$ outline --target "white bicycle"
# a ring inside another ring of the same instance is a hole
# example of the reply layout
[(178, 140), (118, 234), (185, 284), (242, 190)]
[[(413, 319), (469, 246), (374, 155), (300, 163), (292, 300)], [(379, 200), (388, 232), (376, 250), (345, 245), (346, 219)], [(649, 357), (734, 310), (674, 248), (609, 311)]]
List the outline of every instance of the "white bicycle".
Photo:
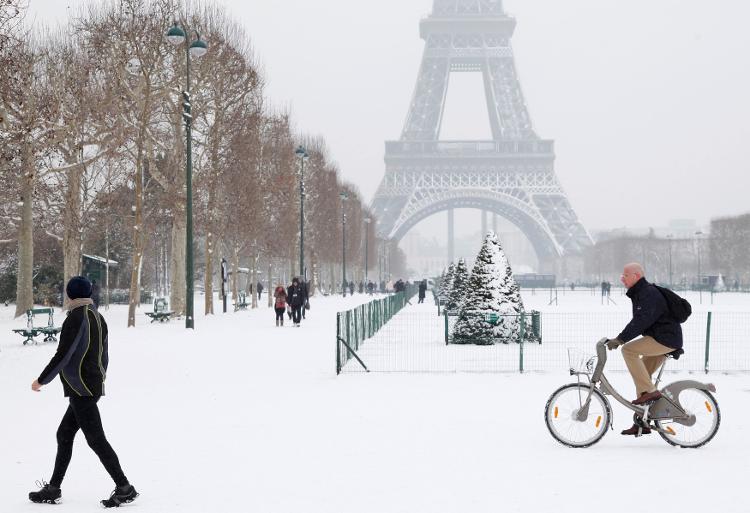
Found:
[[(581, 358), (569, 349), (570, 374), (577, 376), (577, 382), (562, 386), (551, 395), (545, 407), (545, 422), (552, 436), (563, 445), (575, 448), (588, 447), (598, 442), (612, 426), (612, 413), (607, 394), (634, 412), (634, 423), (639, 427), (637, 437), (644, 428), (654, 429), (669, 444), (685, 448), (695, 448), (703, 446), (715, 436), (719, 428), (721, 418), (718, 404), (712, 393), (717, 392), (714, 385), (691, 380), (676, 381), (660, 389), (663, 397), (643, 405), (633, 405), (615, 390), (604, 375), (603, 371), (607, 360), (606, 337), (596, 344), (596, 356)], [(656, 380), (657, 389), (668, 358), (678, 359), (684, 351), (679, 349), (668, 354)]]

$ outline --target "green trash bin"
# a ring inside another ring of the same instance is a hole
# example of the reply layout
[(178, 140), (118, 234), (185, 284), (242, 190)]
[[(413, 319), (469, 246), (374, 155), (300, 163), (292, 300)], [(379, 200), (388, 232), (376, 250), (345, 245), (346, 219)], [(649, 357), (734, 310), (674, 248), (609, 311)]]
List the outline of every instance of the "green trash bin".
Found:
[(541, 344), (542, 340), (541, 333), (541, 312), (535, 310), (531, 312), (531, 331), (533, 335), (534, 339), (536, 339)]

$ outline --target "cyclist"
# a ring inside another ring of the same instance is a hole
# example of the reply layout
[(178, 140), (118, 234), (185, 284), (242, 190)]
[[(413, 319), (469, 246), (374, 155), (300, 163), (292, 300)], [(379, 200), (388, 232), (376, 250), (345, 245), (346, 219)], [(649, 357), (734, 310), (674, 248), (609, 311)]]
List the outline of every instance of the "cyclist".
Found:
[[(611, 351), (622, 345), (623, 358), (635, 384), (637, 397), (631, 404), (640, 405), (660, 398), (661, 394), (653, 384), (651, 376), (662, 364), (667, 354), (683, 346), (681, 325), (670, 315), (666, 300), (658, 289), (645, 279), (643, 267), (637, 262), (625, 265), (620, 281), (628, 289), (626, 294), (632, 301), (633, 318), (616, 338), (607, 341), (607, 346)], [(638, 435), (639, 426), (635, 423), (631, 428), (622, 431), (622, 435)], [(648, 434), (652, 431), (647, 427), (642, 427), (641, 434)], [(643, 336), (634, 340), (639, 335)]]

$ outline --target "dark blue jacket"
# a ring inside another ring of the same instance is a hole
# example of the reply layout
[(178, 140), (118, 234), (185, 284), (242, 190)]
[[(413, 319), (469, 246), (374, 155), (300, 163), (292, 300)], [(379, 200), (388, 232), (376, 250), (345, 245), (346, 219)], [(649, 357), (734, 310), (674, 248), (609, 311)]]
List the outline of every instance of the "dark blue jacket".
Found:
[(304, 305), (307, 298), (306, 290), (303, 285), (299, 284), (293, 284), (288, 287), (287, 292), (287, 297), (286, 299), (287, 303), (293, 307), (301, 307)]
[(57, 351), (47, 366), (38, 377), (38, 382), (43, 385), (50, 383), (56, 376), (60, 376), (66, 397), (98, 397), (104, 395), (104, 384), (108, 362), (108, 332), (106, 323), (101, 315), (91, 306), (85, 305), (71, 310), (63, 323)]
[(643, 278), (638, 281), (625, 293), (632, 301), (633, 318), (617, 337), (620, 341), (627, 342), (640, 335), (653, 337), (659, 344), (679, 350), (683, 345), (681, 325), (673, 319), (669, 312), (666, 300), (658, 289)]

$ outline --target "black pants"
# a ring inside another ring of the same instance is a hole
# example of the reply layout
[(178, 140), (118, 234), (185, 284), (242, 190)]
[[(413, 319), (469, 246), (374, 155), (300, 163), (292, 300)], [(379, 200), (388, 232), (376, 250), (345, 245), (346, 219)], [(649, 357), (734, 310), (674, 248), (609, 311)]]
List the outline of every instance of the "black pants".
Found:
[(51, 485), (59, 487), (63, 480), (72, 456), (74, 438), (79, 429), (83, 432), (88, 444), (97, 455), (107, 471), (118, 487), (127, 485), (128, 481), (121, 468), (118, 457), (106, 438), (97, 404), (99, 397), (70, 397), (70, 404), (63, 417), (57, 432), (58, 447), (53, 474), (50, 480)]
[(276, 320), (278, 321), (282, 321), (283, 323), (284, 317), (285, 307), (281, 306), (283, 307), (275, 307), (276, 316)]
[(298, 305), (300, 306), (292, 306), (293, 323), (298, 324), (301, 322), (301, 313), (302, 305)]

